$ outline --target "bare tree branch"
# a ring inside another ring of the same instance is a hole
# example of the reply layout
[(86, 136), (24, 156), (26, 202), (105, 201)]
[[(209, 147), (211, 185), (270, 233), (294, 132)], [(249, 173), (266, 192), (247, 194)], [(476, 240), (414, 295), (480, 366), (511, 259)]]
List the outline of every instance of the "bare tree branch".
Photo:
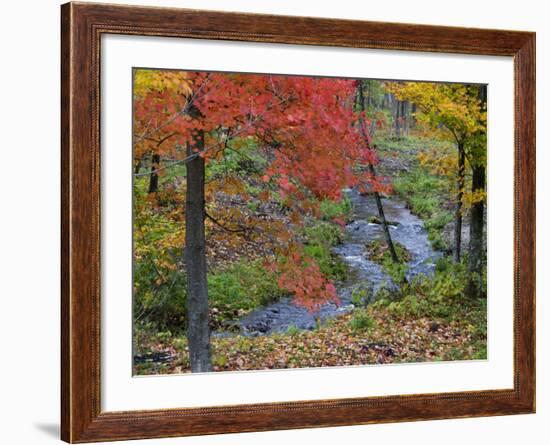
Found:
[(229, 228), (225, 226), (219, 221), (213, 217), (207, 212), (205, 210), (205, 216), (221, 228), (226, 231), (233, 233), (245, 232), (249, 230), (249, 228), (240, 226), (239, 229), (235, 229)]

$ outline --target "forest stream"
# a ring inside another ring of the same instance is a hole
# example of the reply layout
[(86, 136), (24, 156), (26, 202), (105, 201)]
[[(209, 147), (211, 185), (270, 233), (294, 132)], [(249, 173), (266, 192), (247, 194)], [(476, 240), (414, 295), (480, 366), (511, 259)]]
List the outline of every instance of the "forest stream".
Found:
[[(352, 221), (345, 226), (345, 237), (343, 242), (334, 248), (334, 252), (349, 266), (349, 278), (336, 286), (341, 304), (327, 303), (314, 313), (292, 303), (291, 298), (284, 298), (275, 303), (259, 308), (237, 321), (242, 335), (254, 336), (286, 331), (290, 328), (312, 330), (322, 321), (353, 310), (352, 295), (354, 288), (369, 288), (370, 302), (380, 288), (384, 286), (390, 290), (396, 287), (389, 276), (380, 265), (370, 260), (365, 245), (375, 240), (384, 240), (383, 228), (381, 224), (377, 224), (369, 221), (378, 214), (374, 196), (360, 194), (355, 190), (347, 190), (353, 209)], [(392, 239), (406, 248), (411, 257), (406, 274), (408, 280), (419, 274), (432, 274), (435, 268), (435, 262), (442, 254), (432, 249), (422, 220), (413, 214), (406, 207), (404, 202), (395, 197), (382, 200)], [(213, 335), (229, 335), (222, 333), (216, 333)]]

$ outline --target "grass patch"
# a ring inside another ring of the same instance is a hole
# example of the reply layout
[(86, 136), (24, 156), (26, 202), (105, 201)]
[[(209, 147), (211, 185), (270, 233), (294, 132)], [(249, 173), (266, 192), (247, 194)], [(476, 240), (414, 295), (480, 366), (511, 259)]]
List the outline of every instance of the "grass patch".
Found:
[(325, 221), (317, 221), (310, 226), (304, 229), (305, 242), (304, 253), (309, 256), (315, 259), (322, 273), (331, 279), (340, 280), (345, 278), (347, 270), (345, 263), (336, 255), (332, 252), (331, 248), (341, 242), (343, 238), (342, 231), (338, 225)]
[(271, 303), (286, 294), (277, 284), (277, 278), (275, 274), (265, 270), (260, 261), (248, 263), (243, 262), (234, 264), (223, 271), (208, 275), (209, 304), (211, 309), (211, 323), (215, 326), (224, 326), (227, 322), (243, 315), (258, 307)]
[(326, 199), (320, 202), (320, 209), (321, 219), (325, 221), (332, 221), (336, 219), (340, 219), (347, 220), (350, 216), (353, 210), (351, 201), (346, 195), (339, 201), (334, 201)]
[(451, 211), (445, 209), (445, 203), (449, 200), (445, 197), (448, 195), (448, 181), (435, 175), (431, 174), (424, 168), (417, 166), (410, 172), (394, 180), (394, 189), (408, 204), (412, 212), (424, 220), (425, 226), (428, 233), (428, 237), (434, 248), (440, 250), (448, 250), (449, 247), (442, 234), (444, 228), (453, 218)]

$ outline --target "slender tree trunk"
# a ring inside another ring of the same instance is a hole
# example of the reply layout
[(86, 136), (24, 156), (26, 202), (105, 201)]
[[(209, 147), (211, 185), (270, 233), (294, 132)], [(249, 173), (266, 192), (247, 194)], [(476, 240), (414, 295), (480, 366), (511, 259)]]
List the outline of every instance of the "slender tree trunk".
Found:
[(401, 108), (401, 101), (397, 100), (395, 100), (395, 134), (396, 138), (400, 138), (401, 136), (401, 112), (400, 114)]
[[(389, 229), (387, 221), (385, 215), (381, 198), (379, 193), (375, 190), (374, 194), (378, 210), (379, 215), (390, 254), (394, 263), (399, 263), (400, 261), (396, 252)], [(374, 179), (376, 177), (376, 173), (375, 169), (373, 165), (369, 163), (369, 170)]]
[(458, 170), (457, 189), (458, 187), (456, 202), (454, 221), (454, 252), (453, 257), (455, 262), (460, 262), (461, 256), (462, 226), (462, 218), (463, 196), (465, 181), (465, 154), (463, 142), (458, 142)]
[[(375, 190), (374, 193), (380, 219), (382, 224), (385, 237), (393, 262), (398, 263), (400, 262), (395, 249), (386, 219), (380, 194)], [(365, 104), (363, 90), (363, 82), (360, 82), (358, 89), (358, 97), (357, 97), (361, 111), (365, 111)], [(376, 171), (373, 163), (368, 164), (369, 171), (373, 178), (376, 178)], [(369, 143), (368, 135), (363, 134), (364, 138), (367, 143)], [(365, 131), (366, 127), (362, 121), (362, 131)], [(372, 149), (374, 147), (368, 147)]]
[(384, 108), (388, 108), (391, 106), (392, 102), (393, 95), (390, 93), (385, 93), (383, 99), (382, 107)]
[(160, 156), (161, 155), (153, 153), (151, 159), (151, 169), (149, 187), (148, 191), (149, 193), (153, 193), (157, 192), (158, 188), (158, 175), (156, 171), (157, 171), (160, 163)]
[[(197, 156), (186, 163), (187, 181), (185, 219), (186, 223), (186, 236), (185, 257), (187, 277), (187, 334), (191, 372), (206, 372), (211, 371), (210, 333), (208, 315), (208, 300), (207, 279), (205, 233), (205, 197), (204, 193), (205, 179), (205, 162), (203, 157)], [(187, 156), (204, 149), (204, 134), (201, 130), (196, 137), (194, 146), (187, 146)]]
[(409, 102), (407, 101), (402, 101), (402, 121), (403, 119), (402, 128), (402, 132), (403, 136), (408, 136), (409, 130)]
[[(483, 293), (482, 278), (481, 272), (482, 270), (482, 264), (484, 257), (484, 238), (483, 234), (484, 222), (484, 201), (474, 203), (471, 210), (470, 235), (469, 260), (468, 268), (469, 272), (469, 282), (467, 288), (467, 294), (472, 297), (481, 297)], [(472, 192), (484, 191), (485, 187), (485, 167), (482, 165), (473, 167), (472, 176)]]

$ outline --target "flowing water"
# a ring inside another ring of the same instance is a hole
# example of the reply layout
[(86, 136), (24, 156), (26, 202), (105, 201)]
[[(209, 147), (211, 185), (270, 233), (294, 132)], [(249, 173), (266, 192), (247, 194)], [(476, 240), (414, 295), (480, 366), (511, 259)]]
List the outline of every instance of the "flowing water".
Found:
[[(374, 240), (385, 240), (382, 225), (369, 222), (370, 217), (379, 216), (374, 197), (370, 195), (362, 195), (354, 190), (346, 190), (353, 206), (353, 221), (346, 226), (344, 242), (334, 248), (334, 253), (340, 256), (348, 265), (348, 279), (337, 286), (340, 305), (329, 303), (324, 305), (317, 311), (313, 313), (304, 308), (294, 305), (289, 297), (272, 304), (258, 309), (237, 321), (242, 335), (255, 336), (287, 331), (291, 327), (313, 331), (319, 322), (353, 310), (352, 297), (353, 290), (358, 288), (367, 289), (371, 299), (382, 286), (390, 290), (397, 288), (391, 279), (379, 264), (369, 260), (365, 245)], [(421, 219), (411, 213), (399, 198), (382, 199), (387, 222), (391, 222), (390, 231), (393, 240), (403, 245), (411, 255), (406, 274), (408, 280), (419, 274), (433, 274), (435, 262), (442, 254), (433, 250)]]

